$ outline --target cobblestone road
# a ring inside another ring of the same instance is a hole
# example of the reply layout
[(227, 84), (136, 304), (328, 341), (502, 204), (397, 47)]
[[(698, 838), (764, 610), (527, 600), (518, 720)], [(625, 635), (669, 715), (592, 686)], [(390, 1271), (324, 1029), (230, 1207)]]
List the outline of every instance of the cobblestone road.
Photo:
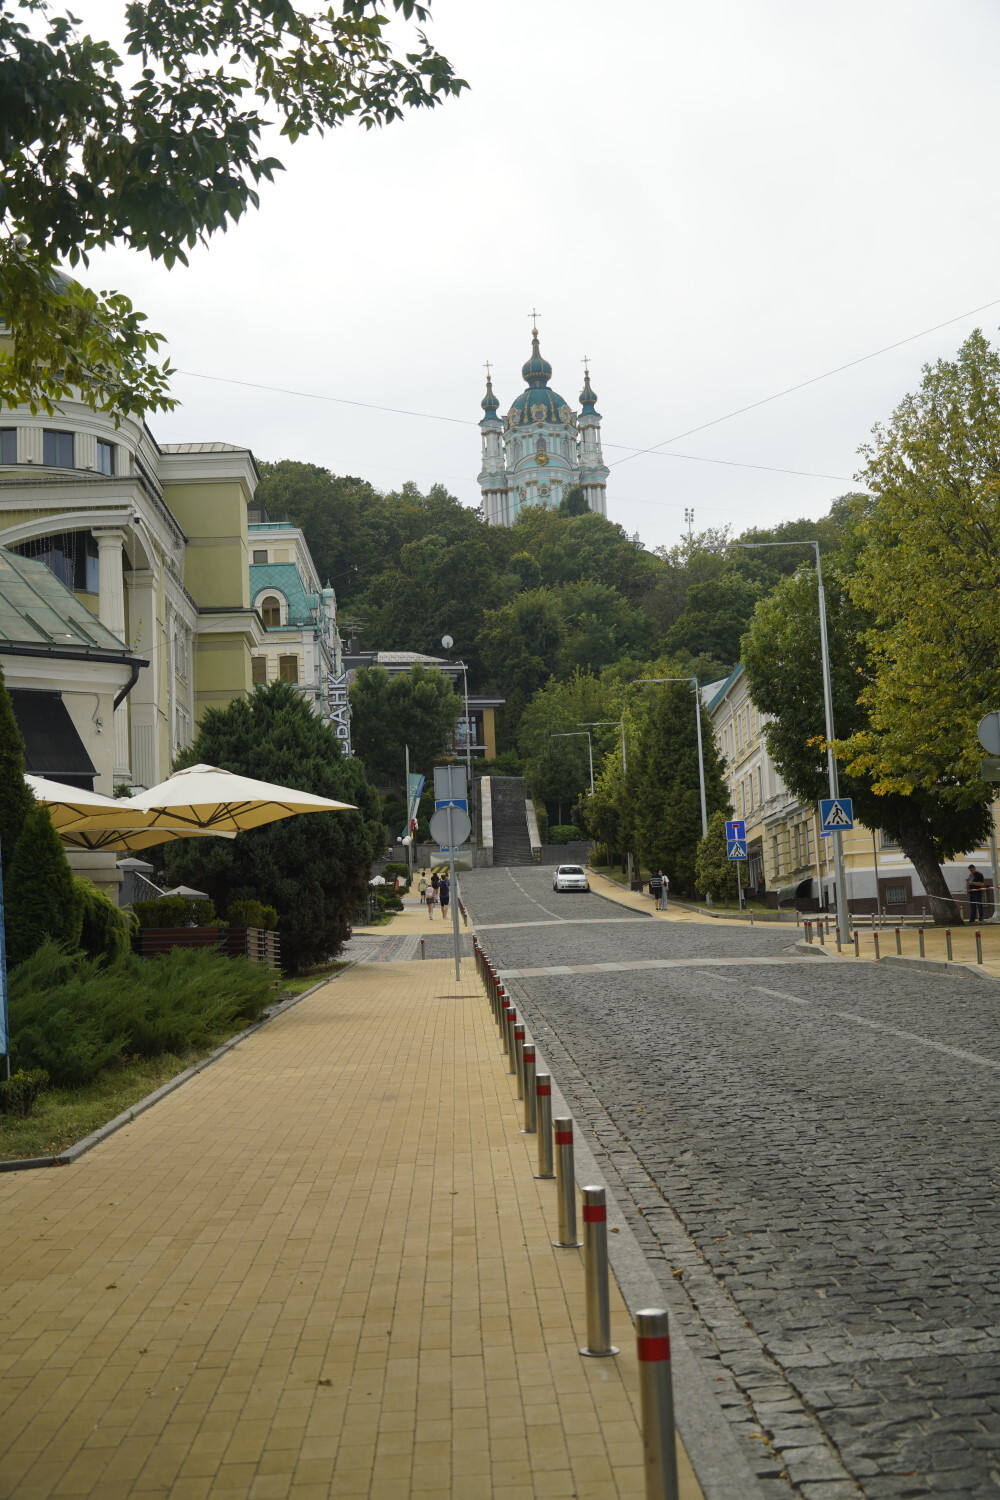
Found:
[[(929, 1495), (1000, 1497), (1000, 1210), (996, 1201), (1000, 1144), (1000, 988), (970, 976), (943, 976), (809, 958), (790, 963), (793, 930), (605, 920), (623, 910), (595, 896), (553, 896), (550, 871), (471, 871), (462, 886), (478, 924), (544, 922), (550, 926), (492, 926), (480, 938), (501, 968), (514, 971), (657, 959), (699, 959), (699, 966), (611, 973), (535, 974), (509, 983), (580, 1122), (585, 1126), (676, 1313), (702, 1354), (717, 1361), (719, 1398), (755, 1453), (765, 1492), (824, 1500)], [(572, 921), (555, 925), (539, 904)]]

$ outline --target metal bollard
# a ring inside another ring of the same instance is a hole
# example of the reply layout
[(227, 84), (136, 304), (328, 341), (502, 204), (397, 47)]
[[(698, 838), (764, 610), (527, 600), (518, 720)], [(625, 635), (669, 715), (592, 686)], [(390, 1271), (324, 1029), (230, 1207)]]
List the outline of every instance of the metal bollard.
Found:
[(901, 931), (898, 926), (895, 930), (896, 951), (897, 955), (902, 953), (901, 935)]
[(538, 1166), (537, 1179), (554, 1179), (551, 1101), (551, 1076), (544, 1073), (537, 1073), (535, 1083), (536, 1105), (536, 1121), (538, 1140)]
[(501, 990), (501, 1002), (500, 1027), (502, 1047), (505, 1054), (509, 1054), (510, 1046), (509, 1014), (513, 1009), (513, 1004)]
[(945, 931), (946, 953), (948, 963), (949, 962), (953, 961), (952, 942), (952, 934), (950, 929)]
[(639, 1371), (645, 1474), (645, 1500), (679, 1500), (670, 1352), (669, 1319), (667, 1311), (662, 1309), (642, 1309), (635, 1314)]
[(856, 959), (860, 957), (860, 936), (857, 930), (855, 930), (853, 937), (855, 955)]
[(508, 1072), (513, 1075), (517, 1075), (517, 1051), (515, 1039), (515, 1030), (517, 1023), (517, 1012), (513, 1005), (509, 1003), (507, 1013), (508, 1053)]
[(425, 942), (424, 938), (420, 938), (420, 956), (421, 960), (424, 960), (426, 956), (425, 951)]
[(619, 1353), (618, 1348), (611, 1344), (609, 1281), (608, 1274), (607, 1220), (606, 1197), (604, 1186), (582, 1187), (582, 1214), (584, 1225), (584, 1265), (587, 1318), (587, 1345), (580, 1349), (581, 1354), (593, 1357), (605, 1357)]
[(517, 1091), (517, 1099), (524, 1099), (523, 1049), (525, 1038), (525, 1027), (523, 1021), (515, 1022), (513, 1029), (514, 1051), (514, 1066), (513, 1070), (516, 1075)]
[(879, 936), (877, 932), (873, 932), (873, 938), (875, 957), (876, 962), (880, 962)]
[(750, 924), (752, 927), (754, 924), (754, 913), (752, 909), (751, 909), (749, 914)]
[(806, 943), (813, 943), (812, 924), (810, 921), (806, 920), (804, 923), (804, 930)]
[(582, 1242), (577, 1239), (573, 1129), (572, 1118), (560, 1117), (553, 1121), (556, 1163), (559, 1240), (551, 1242), (558, 1248), (579, 1248)]
[(524, 1120), (523, 1133), (535, 1133), (537, 1113), (536, 1084), (536, 1056), (534, 1043), (525, 1043), (522, 1048), (522, 1076), (523, 1080)]
[(925, 955), (925, 934), (923, 928), (918, 929), (919, 955), (922, 959)]
[(977, 931), (975, 934), (976, 950), (976, 961), (978, 965), (983, 965), (983, 956), (981, 932)]
[(839, 926), (835, 927), (835, 936), (837, 952), (841, 953), (842, 950), (841, 933)]
[(821, 920), (818, 930), (819, 942), (821, 946), (825, 947), (826, 931), (825, 922)]

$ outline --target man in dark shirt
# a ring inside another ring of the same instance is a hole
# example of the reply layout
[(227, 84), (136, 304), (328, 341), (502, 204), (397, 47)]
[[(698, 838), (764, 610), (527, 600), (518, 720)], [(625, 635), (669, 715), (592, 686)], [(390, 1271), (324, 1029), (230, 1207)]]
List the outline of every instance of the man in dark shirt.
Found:
[(988, 888), (988, 883), (982, 872), (974, 865), (970, 865), (966, 885), (969, 903), (969, 918), (970, 922), (983, 920), (985, 895)]

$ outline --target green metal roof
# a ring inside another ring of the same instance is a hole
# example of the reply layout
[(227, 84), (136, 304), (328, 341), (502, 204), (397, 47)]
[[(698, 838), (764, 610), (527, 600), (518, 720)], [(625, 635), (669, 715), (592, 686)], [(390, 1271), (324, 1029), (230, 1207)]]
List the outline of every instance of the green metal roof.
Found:
[(250, 569), (251, 598), (256, 599), (261, 590), (272, 589), (283, 596), (287, 604), (287, 625), (306, 625), (314, 623), (316, 609), (319, 601), (317, 594), (308, 593), (295, 563), (289, 563), (251, 564)]
[(59, 647), (65, 649), (88, 647), (115, 652), (120, 655), (128, 650), (127, 646), (96, 618), (84, 604), (40, 561), (0, 548), (0, 642)]

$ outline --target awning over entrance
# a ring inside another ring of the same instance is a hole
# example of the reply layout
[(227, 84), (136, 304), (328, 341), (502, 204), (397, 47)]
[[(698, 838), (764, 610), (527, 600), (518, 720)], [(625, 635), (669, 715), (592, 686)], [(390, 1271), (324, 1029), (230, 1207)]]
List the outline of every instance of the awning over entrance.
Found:
[(10, 688), (10, 694), (16, 719), (25, 743), (25, 769), (32, 774), (46, 777), (73, 787), (92, 791), (96, 770), (71, 719), (59, 692)]
[(804, 900), (811, 899), (813, 895), (813, 883), (812, 878), (807, 878), (783, 887), (779, 890), (778, 899), (779, 907), (792, 905), (797, 900)]

